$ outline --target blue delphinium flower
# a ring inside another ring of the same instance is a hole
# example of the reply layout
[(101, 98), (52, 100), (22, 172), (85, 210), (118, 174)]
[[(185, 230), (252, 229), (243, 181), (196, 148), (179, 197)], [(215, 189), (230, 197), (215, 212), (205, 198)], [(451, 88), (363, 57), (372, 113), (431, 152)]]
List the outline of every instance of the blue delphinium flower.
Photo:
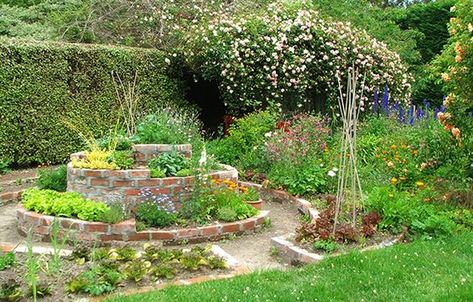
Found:
[(389, 91), (387, 86), (386, 85), (383, 92), (382, 103), (382, 108), (385, 114), (388, 115), (389, 115)]

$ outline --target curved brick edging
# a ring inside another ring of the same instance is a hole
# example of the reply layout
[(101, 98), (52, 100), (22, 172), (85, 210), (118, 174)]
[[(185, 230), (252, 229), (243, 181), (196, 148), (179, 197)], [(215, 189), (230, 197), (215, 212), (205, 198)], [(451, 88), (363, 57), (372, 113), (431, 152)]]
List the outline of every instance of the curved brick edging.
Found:
[[(140, 190), (144, 188), (149, 188), (154, 195), (168, 195), (173, 201), (178, 209), (180, 204), (188, 198), (194, 176), (182, 177), (150, 178), (150, 169), (112, 170), (106, 170), (102, 169), (98, 170), (90, 169), (73, 168), (71, 162), (67, 166), (67, 191), (72, 191), (80, 193), (85, 198), (103, 202), (112, 201), (119, 201), (124, 203), (129, 207), (133, 208), (134, 205), (141, 200)], [(233, 167), (226, 165), (221, 165), (223, 170), (210, 173), (208, 174), (214, 179), (227, 179), (238, 182), (238, 171)]]
[(240, 181), (238, 182), (243, 186), (252, 187), (259, 191), (263, 195), (270, 198), (273, 201), (282, 203), (285, 202), (295, 203), (298, 207), (304, 214), (309, 216), (310, 220), (316, 219), (319, 215), (319, 211), (308, 201), (304, 199), (293, 196), (284, 191), (266, 188), (259, 184), (254, 183), (250, 182)]
[(23, 190), (12, 192), (8, 192), (0, 193), (0, 207), (3, 206), (13, 203), (19, 202), (21, 198), (21, 196), (24, 191), (24, 188)]
[(67, 234), (68, 238), (83, 241), (103, 243), (113, 241), (131, 242), (136, 241), (150, 241), (157, 240), (169, 243), (210, 241), (218, 240), (224, 236), (232, 234), (242, 234), (246, 232), (261, 229), (270, 211), (261, 211), (257, 216), (230, 223), (219, 223), (212, 225), (194, 228), (187, 228), (168, 230), (156, 230), (136, 231), (136, 224), (134, 218), (114, 225), (97, 222), (91, 222), (75, 219), (50, 216), (44, 215), (29, 211), (20, 206), (17, 210), (18, 230), (24, 237), (28, 232), (31, 229), (36, 238), (44, 241), (49, 241), (51, 230), (51, 225), (56, 218), (59, 222), (60, 234)]

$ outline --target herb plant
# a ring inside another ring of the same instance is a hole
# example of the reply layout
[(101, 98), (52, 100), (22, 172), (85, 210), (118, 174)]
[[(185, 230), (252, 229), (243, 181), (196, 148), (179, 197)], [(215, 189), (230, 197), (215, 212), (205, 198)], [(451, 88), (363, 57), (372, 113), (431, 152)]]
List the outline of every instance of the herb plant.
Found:
[(149, 161), (148, 166), (150, 169), (159, 170), (165, 173), (165, 175), (169, 177), (172, 176), (176, 176), (178, 172), (184, 169), (189, 169), (189, 163), (187, 159), (181, 155), (176, 152), (170, 153), (164, 153), (157, 157)]
[(54, 190), (60, 192), (65, 192), (67, 188), (67, 169), (65, 165), (62, 165), (55, 169), (49, 169), (39, 170), (39, 176), (37, 182), (38, 188), (43, 189), (47, 189)]

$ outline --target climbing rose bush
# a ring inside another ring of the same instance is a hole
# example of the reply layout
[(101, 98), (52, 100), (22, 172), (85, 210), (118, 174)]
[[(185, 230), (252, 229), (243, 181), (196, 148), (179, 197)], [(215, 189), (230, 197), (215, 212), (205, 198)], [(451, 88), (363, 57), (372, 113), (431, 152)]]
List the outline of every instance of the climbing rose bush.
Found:
[(448, 94), (444, 101), (446, 112), (438, 115), (439, 120), (447, 131), (453, 135), (461, 145), (466, 144), (471, 146), (473, 140), (472, 136), (473, 132), (473, 0), (461, 0), (451, 9), (456, 16), (450, 19), (449, 27), (450, 37), (448, 46), (444, 50), (442, 54), (436, 58), (433, 64), (439, 80), (443, 81), (447, 90)]
[(310, 101), (316, 95), (326, 96), (335, 104), (338, 89), (337, 76), (341, 76), (341, 84), (346, 83), (344, 76), (353, 66), (366, 75), (366, 95), (375, 90), (388, 86), (393, 97), (405, 100), (409, 98), (410, 78), (398, 54), (387, 49), (386, 45), (372, 38), (365, 32), (354, 29), (349, 23), (335, 22), (324, 20), (317, 11), (304, 2), (277, 2), (270, 5), (264, 15), (251, 14), (244, 17), (222, 16), (197, 29), (191, 39), (192, 49), (185, 52), (186, 59), (208, 80), (215, 80), (219, 83), (222, 95), (229, 110), (235, 112), (272, 105), (291, 109), (303, 107), (310, 110)]

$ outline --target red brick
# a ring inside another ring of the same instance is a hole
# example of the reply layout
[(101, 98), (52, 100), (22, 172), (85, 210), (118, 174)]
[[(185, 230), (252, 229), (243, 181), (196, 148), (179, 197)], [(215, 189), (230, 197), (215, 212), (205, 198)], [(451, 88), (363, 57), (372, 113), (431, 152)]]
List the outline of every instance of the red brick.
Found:
[(81, 233), (77, 233), (76, 238), (79, 241), (95, 241), (97, 238), (97, 234), (85, 232), (79, 232)]
[(128, 187), (132, 186), (132, 181), (128, 180), (117, 180), (113, 181), (113, 186), (116, 187)]
[(16, 217), (20, 219), (23, 219), (24, 217), (24, 215), (26, 211), (27, 210), (22, 207), (19, 208), (17, 208)]
[(123, 239), (123, 235), (115, 234), (110, 234), (112, 235), (106, 234), (101, 234), (100, 237), (100, 241), (106, 242), (107, 241), (122, 241)]
[(243, 222), (240, 222), (241, 226), (242, 226), (242, 230), (249, 230), (254, 229), (255, 225), (255, 220), (251, 218)]
[(62, 218), (60, 221), (61, 225), (64, 229), (73, 229), (78, 230), (80, 229), (83, 222), (77, 220), (71, 219)]
[(128, 173), (130, 177), (134, 177), (149, 178), (150, 176), (150, 171), (148, 170), (132, 170)]
[(90, 182), (91, 186), (106, 186), (106, 188), (109, 184), (109, 183), (108, 179), (98, 179), (93, 178)]
[(111, 232), (112, 234), (116, 234), (131, 233), (136, 231), (135, 225), (135, 221), (132, 219), (131, 219), (112, 225), (111, 228)]
[(202, 234), (202, 236), (214, 236), (219, 235), (219, 230), (218, 226), (209, 226), (201, 228)]
[(147, 232), (137, 232), (139, 233), (128, 234), (126, 237), (127, 241), (148, 241), (150, 237), (149, 233)]
[(85, 170), (84, 172), (84, 176), (87, 177), (102, 177), (102, 171), (100, 170)]
[(256, 220), (255, 225), (262, 225), (264, 223), (266, 216), (259, 216), (261, 217), (257, 217)]
[(178, 239), (184, 239), (198, 237), (200, 234), (200, 230), (195, 228), (185, 228), (187, 229), (182, 229), (178, 230)]
[(159, 186), (160, 184), (160, 179), (148, 179), (144, 180), (138, 180), (138, 186), (141, 187), (152, 187)]
[(33, 212), (26, 212), (24, 216), (24, 220), (31, 223), (37, 224), (41, 224), (41, 220), (43, 216), (43, 215)]
[(149, 231), (150, 236), (151, 240), (171, 240), (175, 239), (175, 233), (168, 231)]
[(180, 178), (176, 177), (170, 177), (166, 178), (163, 178), (162, 181), (162, 185), (165, 186), (172, 185), (176, 185), (180, 183)]
[(108, 231), (109, 225), (104, 223), (93, 222), (89, 222), (84, 225), (84, 229), (86, 232), (97, 233), (107, 233)]
[(224, 223), (222, 229), (223, 229), (223, 233), (232, 233), (239, 232), (240, 230), (240, 225), (237, 223)]
[(34, 228), (32, 229), (34, 230), (32, 230), (34, 234), (44, 235), (48, 235), (49, 233), (49, 227), (47, 226), (38, 226)]
[(126, 178), (126, 171), (120, 170), (112, 170), (114, 171), (109, 171), (109, 175), (110, 177), (119, 178)]

